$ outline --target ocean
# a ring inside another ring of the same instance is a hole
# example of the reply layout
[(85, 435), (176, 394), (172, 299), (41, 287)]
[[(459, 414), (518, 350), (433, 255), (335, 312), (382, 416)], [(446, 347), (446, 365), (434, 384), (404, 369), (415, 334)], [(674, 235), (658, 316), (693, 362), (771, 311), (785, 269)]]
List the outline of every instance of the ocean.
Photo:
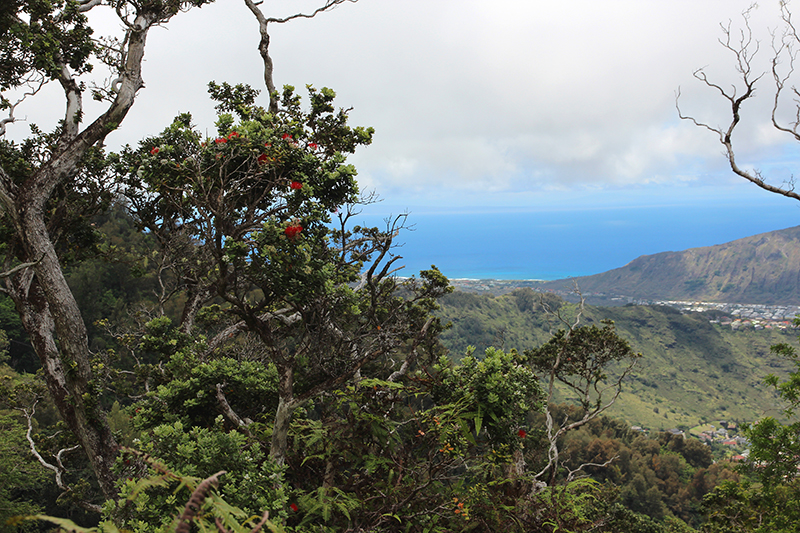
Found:
[[(448, 278), (491, 279), (539, 279), (548, 280), (595, 274), (623, 266), (638, 256), (719, 244), (757, 234), (800, 225), (800, 207), (796, 201), (784, 200), (766, 205), (708, 206), (668, 206), (551, 211), (497, 210), (490, 212), (467, 212), (435, 213), (428, 209), (418, 215), (411, 211), (407, 220), (412, 229), (399, 233), (395, 253), (404, 258), (396, 264), (406, 266), (398, 275), (410, 276), (435, 264)], [(385, 226), (380, 215), (362, 215), (356, 220), (359, 224)]]

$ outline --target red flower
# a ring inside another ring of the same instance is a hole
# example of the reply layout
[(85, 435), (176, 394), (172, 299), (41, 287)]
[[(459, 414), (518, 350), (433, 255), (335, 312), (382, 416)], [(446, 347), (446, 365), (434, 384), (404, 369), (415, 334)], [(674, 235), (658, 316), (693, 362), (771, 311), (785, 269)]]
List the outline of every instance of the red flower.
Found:
[(313, 142), (308, 145), (311, 149), (316, 150), (318, 147), (317, 143), (316, 143)]
[(229, 140), (236, 137), (239, 137), (239, 135), (236, 131), (232, 131), (228, 136), (227, 139)]
[(268, 142), (263, 145), (268, 148), (272, 146), (272, 144)]
[(257, 159), (258, 163), (261, 164), (265, 164), (269, 161), (269, 157), (265, 154), (261, 154)]
[(290, 188), (294, 190), (298, 190), (302, 188), (303, 187), (302, 183), (296, 181), (292, 181), (290, 185)]
[(287, 140), (287, 139), (291, 140), (292, 139), (292, 135), (290, 134), (284, 133), (281, 138), (283, 139), (281, 140)]
[(150, 152), (151, 155), (155, 155), (159, 153), (159, 148), (157, 147), (153, 147)]
[(292, 225), (287, 227), (284, 231), (285, 235), (290, 239), (294, 239), (302, 230), (302, 226), (298, 225)]
[(291, 503), (290, 506), (289, 506), (292, 511), (296, 512), (300, 509), (299, 508), (295, 503)]
[(523, 439), (526, 438), (526, 431), (523, 429), (519, 429), (518, 434), (519, 437)]
[(215, 139), (215, 143), (218, 144), (222, 144), (227, 142), (227, 139), (223, 137)]

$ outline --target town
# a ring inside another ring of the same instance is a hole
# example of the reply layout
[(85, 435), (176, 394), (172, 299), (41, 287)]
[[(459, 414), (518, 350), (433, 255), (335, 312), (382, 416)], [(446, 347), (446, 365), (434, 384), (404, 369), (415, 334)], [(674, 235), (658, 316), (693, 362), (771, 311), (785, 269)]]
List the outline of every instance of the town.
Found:
[[(598, 293), (582, 293), (587, 303), (607, 305), (662, 305), (672, 307), (684, 312), (701, 312), (716, 311), (710, 322), (735, 329), (747, 328), (762, 329), (795, 329), (793, 320), (800, 312), (800, 306), (732, 303), (692, 301), (650, 300), (621, 295)], [(568, 300), (575, 300), (575, 292), (567, 289), (542, 291), (538, 286), (541, 280), (451, 279), (451, 283), (457, 290), (498, 295), (506, 294), (516, 289), (528, 287), (538, 292), (546, 292), (556, 294)]]

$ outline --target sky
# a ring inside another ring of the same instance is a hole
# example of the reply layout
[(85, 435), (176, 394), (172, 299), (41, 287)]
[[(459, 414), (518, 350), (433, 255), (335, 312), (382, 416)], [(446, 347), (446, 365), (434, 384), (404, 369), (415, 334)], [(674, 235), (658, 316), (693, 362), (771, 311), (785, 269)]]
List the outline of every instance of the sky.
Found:
[[(352, 123), (376, 128), (375, 142), (352, 157), (364, 189), (374, 189), (389, 203), (417, 208), (516, 207), (601, 204), (682, 201), (698, 198), (766, 195), (731, 174), (716, 136), (677, 118), (675, 92), (681, 87), (681, 108), (715, 125), (730, 119), (724, 101), (692, 77), (694, 70), (706, 66), (710, 76), (725, 84), (735, 81), (734, 57), (720, 45), (720, 23), (731, 23), (734, 31), (743, 27), (742, 13), (751, 0), (582, 0), (567, 2), (523, 0), (359, 0), (312, 19), (272, 26), (272, 50), (276, 85), (333, 87), (342, 107), (352, 107)], [(144, 74), (147, 85), (122, 135), (127, 143), (166, 125), (177, 111), (192, 110), (199, 124), (212, 126), (213, 108), (204, 88), (208, 80), (263, 84), (256, 21), (240, 0), (218, 0), (215, 4), (183, 15), (151, 33)], [(747, 103), (739, 137), (742, 163), (773, 171), (782, 181), (797, 158), (792, 142), (769, 127), (770, 78), (761, 81), (760, 98)], [(753, 12), (751, 25), (762, 42), (756, 68), (767, 69), (771, 51), (769, 30), (779, 26), (778, 1), (766, 1)], [(318, 1), (264, 1), (264, 13), (286, 15), (299, 7), (314, 8)]]
[[(362, 0), (346, 3), (315, 18), (270, 26), (276, 85), (333, 87), (340, 106), (351, 108), (351, 124), (375, 127), (374, 144), (362, 148), (349, 160), (358, 167), (361, 189), (376, 191), (384, 200), (377, 209), (389, 212), (409, 211), (413, 214), (579, 211), (673, 206), (722, 209), (761, 206), (763, 210), (794, 209), (792, 201), (761, 190), (730, 173), (717, 136), (678, 118), (675, 93), (681, 88), (680, 109), (714, 125), (728, 124), (730, 112), (719, 95), (693, 78), (693, 71), (704, 67), (710, 78), (727, 88), (738, 79), (733, 55), (722, 47), (720, 24), (730, 24), (735, 37), (744, 26), (742, 14), (752, 0), (574, 0), (567, 2), (532, 0)], [(263, 68), (257, 49), (259, 37), (256, 21), (241, 0), (217, 0), (214, 4), (179, 15), (149, 35), (143, 74), (146, 84), (125, 124), (107, 140), (111, 149), (162, 130), (178, 112), (191, 111), (197, 124), (213, 136), (214, 110), (205, 90), (208, 80), (263, 86)], [(744, 104), (742, 122), (734, 138), (741, 166), (760, 169), (777, 184), (791, 177), (800, 157), (795, 142), (770, 126), (773, 83), (768, 73), (757, 85), (757, 98)], [(772, 53), (770, 31), (780, 27), (778, 0), (768, 0), (751, 12), (750, 24), (760, 44), (753, 71), (766, 71)], [(16, 114), (45, 127), (63, 105), (56, 86), (48, 102), (21, 108)], [(267, 15), (283, 16), (316, 7), (322, 0), (266, 0), (260, 5)], [(93, 9), (93, 21), (100, 28), (117, 29), (111, 13)]]

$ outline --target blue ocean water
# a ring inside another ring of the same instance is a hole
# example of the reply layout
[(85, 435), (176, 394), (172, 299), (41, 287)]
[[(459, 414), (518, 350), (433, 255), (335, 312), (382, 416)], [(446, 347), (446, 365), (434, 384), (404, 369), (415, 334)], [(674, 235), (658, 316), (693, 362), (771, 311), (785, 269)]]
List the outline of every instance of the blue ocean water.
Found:
[[(401, 233), (397, 240), (402, 245), (394, 251), (404, 259), (398, 263), (406, 266), (398, 275), (410, 276), (435, 264), (449, 278), (496, 279), (554, 279), (595, 274), (623, 266), (638, 256), (718, 244), (753, 235), (800, 225), (800, 209), (795, 202), (785, 201), (766, 205), (708, 206), (668, 206), (551, 211), (515, 211), (435, 213), (409, 214), (408, 222), (414, 229)], [(381, 216), (362, 216), (358, 223), (382, 226)]]

